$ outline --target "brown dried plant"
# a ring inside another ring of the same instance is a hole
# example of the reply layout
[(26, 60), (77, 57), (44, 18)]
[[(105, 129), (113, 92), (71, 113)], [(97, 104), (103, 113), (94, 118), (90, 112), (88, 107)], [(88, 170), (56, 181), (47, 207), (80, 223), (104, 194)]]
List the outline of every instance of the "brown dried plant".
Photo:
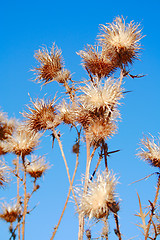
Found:
[(46, 162), (44, 157), (38, 157), (35, 155), (31, 155), (31, 162), (27, 163), (26, 168), (26, 172), (32, 177), (36, 179), (41, 177), (46, 171), (46, 170), (50, 168), (49, 164), (47, 163)]
[(2, 205), (2, 209), (0, 214), (0, 218), (6, 221), (7, 222), (13, 223), (14, 222), (18, 219), (21, 214), (21, 207), (19, 205), (15, 204), (11, 204), (3, 203)]
[(35, 71), (37, 75), (36, 80), (38, 80), (38, 82), (43, 82), (41, 83), (46, 84), (53, 81), (58, 81), (56, 82), (62, 83), (66, 82), (70, 77), (70, 72), (62, 67), (64, 66), (61, 54), (61, 50), (59, 50), (54, 43), (49, 54), (48, 49), (42, 48), (42, 50), (39, 49), (35, 54), (35, 58), (37, 59), (40, 64), (41, 65), (33, 70), (34, 71)]
[(85, 50), (83, 50), (79, 51), (78, 55), (80, 55), (82, 59), (84, 68), (89, 72), (95, 76), (99, 77), (100, 79), (103, 78), (104, 78), (112, 74), (116, 68), (117, 66), (110, 58), (106, 56), (105, 52), (102, 50), (100, 51), (97, 45), (97, 47), (89, 46), (89, 44)]
[(147, 136), (145, 137), (141, 140), (141, 144), (142, 146), (139, 151), (138, 155), (143, 159), (148, 162), (153, 166), (155, 167), (159, 167), (160, 169), (160, 147), (159, 143), (155, 143), (155, 140), (153, 136), (152, 135), (150, 140)]
[(119, 66), (121, 64), (128, 65), (128, 63), (132, 63), (134, 59), (137, 59), (141, 48), (140, 42), (141, 38), (142, 40), (141, 29), (139, 29), (140, 24), (135, 24), (132, 20), (127, 26), (123, 17), (117, 17), (113, 22), (113, 23), (105, 25), (101, 25), (102, 32), (99, 37), (99, 40), (102, 45), (103, 49), (106, 49), (106, 55), (112, 59), (116, 59), (115, 61), (119, 62)]
[(40, 134), (35, 132), (28, 129), (26, 125), (20, 124), (15, 131), (12, 136), (8, 136), (8, 137), (4, 142), (4, 146), (3, 146), (5, 151), (13, 153), (19, 156), (25, 156), (31, 154), (35, 148), (36, 148), (39, 143), (39, 139), (41, 136)]
[[(112, 174), (108, 166), (108, 155), (119, 150), (108, 152), (108, 138), (114, 135), (117, 129), (117, 123), (120, 118), (119, 108), (124, 90), (122, 86), (124, 77), (128, 74), (125, 69), (128, 64), (133, 62), (133, 60), (138, 58), (141, 47), (140, 43), (141, 35), (141, 31), (138, 24), (134, 24), (133, 20), (127, 26), (123, 18), (118, 17), (110, 24), (101, 26), (102, 32), (98, 39), (98, 45), (94, 46), (88, 45), (86, 49), (82, 50), (78, 53), (82, 59), (84, 68), (88, 71), (88, 80), (74, 82), (71, 78), (70, 72), (64, 68), (64, 63), (62, 57), (62, 52), (53, 44), (50, 53), (46, 48), (36, 51), (35, 56), (40, 65), (33, 70), (37, 76), (35, 80), (44, 85), (55, 81), (61, 84), (66, 90), (66, 94), (69, 99), (62, 99), (57, 103), (59, 99), (55, 100), (55, 96), (52, 100), (39, 99), (31, 100), (32, 106), (28, 106), (29, 112), (23, 112), (24, 120), (25, 123), (20, 123), (15, 127), (11, 120), (7, 120), (4, 114), (0, 112), (0, 154), (10, 152), (16, 154), (17, 158), (14, 162), (14, 170), (11, 171), (17, 179), (17, 205), (12, 207), (4, 204), (0, 217), (10, 223), (17, 221), (17, 225), (14, 230), (10, 231), (13, 234), (18, 228), (18, 240), (24, 240), (25, 236), (25, 232), (26, 216), (29, 211), (29, 201), (32, 196), (39, 188), (37, 181), (46, 171), (51, 166), (46, 162), (44, 157), (39, 157), (30, 154), (36, 149), (41, 135), (38, 131), (43, 131), (50, 130), (54, 141), (56, 138), (65, 165), (69, 182), (69, 189), (65, 204), (57, 224), (54, 229), (52, 236), (50, 240), (54, 238), (59, 226), (66, 208), (71, 192), (75, 202), (79, 219), (79, 225), (78, 240), (83, 240), (85, 225), (85, 219), (95, 219), (102, 222), (103, 226), (102, 233), (99, 235), (105, 239), (109, 239), (109, 215), (114, 216), (115, 226), (115, 235), (121, 240), (122, 236), (120, 229), (118, 214), (120, 208), (115, 189), (117, 182), (115, 175)], [(76, 157), (76, 163), (72, 178), (61, 140), (61, 136), (60, 127), (63, 123), (75, 129), (77, 139), (73, 145), (72, 151)], [(78, 200), (73, 185), (79, 161), (81, 135), (85, 138), (86, 150), (86, 167), (83, 187), (78, 190), (79, 194)], [(148, 150), (147, 154), (143, 149), (140, 155), (155, 166), (159, 167), (159, 148), (147, 140), (142, 142)], [(0, 166), (0, 185), (2, 186), (7, 180), (5, 173), (6, 168)], [(95, 162), (93, 161), (95, 172), (90, 176), (90, 169), (93, 158), (98, 153), (100, 158)], [(28, 192), (27, 185), (28, 174), (32, 178), (33, 184), (32, 192)], [(103, 159), (105, 164), (105, 169), (102, 173), (96, 172)], [(120, 78), (109, 77), (120, 67)], [(92, 239), (91, 229), (85, 232), (87, 239)], [(145, 233), (149, 235), (149, 223)], [(23, 189), (23, 197), (20, 193), (21, 186)], [(31, 161), (27, 156), (31, 155)]]
[(55, 126), (55, 127), (59, 125), (59, 121), (55, 121), (56, 114), (55, 107), (55, 96), (54, 99), (50, 100), (41, 99), (37, 99), (34, 101), (30, 100), (33, 106), (34, 107), (28, 106), (29, 113), (27, 112), (23, 112), (23, 116), (27, 119), (25, 121), (27, 125), (30, 130), (38, 131), (50, 129)]

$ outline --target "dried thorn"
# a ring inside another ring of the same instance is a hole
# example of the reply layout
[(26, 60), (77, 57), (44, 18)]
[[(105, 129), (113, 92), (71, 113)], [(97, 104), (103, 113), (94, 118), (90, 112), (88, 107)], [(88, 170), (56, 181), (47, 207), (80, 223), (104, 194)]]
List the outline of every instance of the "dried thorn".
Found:
[(123, 94), (132, 92), (134, 91), (128, 90), (130, 91), (126, 91), (122, 92)]
[(121, 150), (117, 150), (113, 151), (107, 152), (107, 156), (111, 155), (110, 154), (119, 152)]
[(147, 75), (143, 75), (137, 74), (139, 75), (133, 75), (128, 73), (128, 74), (132, 79), (136, 78), (140, 78), (145, 76)]
[(153, 204), (150, 200), (148, 200), (151, 206), (151, 212), (153, 216), (154, 214), (154, 212), (155, 208)]

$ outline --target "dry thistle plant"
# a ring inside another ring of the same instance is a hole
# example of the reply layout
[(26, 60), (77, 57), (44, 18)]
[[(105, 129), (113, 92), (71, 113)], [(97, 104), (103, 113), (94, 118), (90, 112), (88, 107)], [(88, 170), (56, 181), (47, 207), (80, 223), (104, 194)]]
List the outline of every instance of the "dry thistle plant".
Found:
[[(137, 155), (138, 155), (144, 160), (152, 166), (157, 168), (158, 169), (155, 173), (157, 176), (157, 184), (155, 188), (156, 190), (155, 195), (153, 200), (148, 200), (149, 204), (147, 213), (144, 213), (141, 205), (141, 201), (139, 196), (138, 194), (140, 212), (137, 216), (141, 218), (142, 222), (143, 223), (138, 225), (138, 226), (143, 229), (143, 233), (145, 238), (145, 240), (150, 239), (157, 239), (158, 235), (160, 234), (159, 229), (160, 219), (157, 213), (160, 185), (160, 146), (158, 140), (156, 144), (154, 137), (152, 135), (150, 138), (146, 136), (141, 141), (141, 146), (139, 151)], [(150, 176), (153, 175), (152, 173)]]
[[(53, 240), (59, 227), (69, 199), (72, 191), (73, 198), (76, 206), (79, 223), (78, 240), (83, 240), (85, 232), (87, 239), (95, 239), (92, 230), (92, 225), (86, 229), (86, 222), (94, 222), (93, 227), (97, 222), (101, 222), (102, 230), (97, 239), (109, 239), (110, 220), (112, 217), (115, 222), (113, 234), (120, 240), (122, 239), (119, 221), (119, 213), (120, 207), (118, 195), (115, 191), (117, 180), (112, 170), (108, 166), (108, 156), (112, 153), (118, 152), (120, 150), (109, 151), (108, 146), (108, 139), (114, 135), (117, 131), (120, 114), (119, 107), (125, 92), (123, 82), (124, 77), (129, 76), (133, 78), (137, 77), (129, 73), (128, 66), (138, 59), (141, 48), (140, 40), (142, 39), (141, 28), (132, 21), (127, 25), (123, 17), (117, 17), (111, 24), (101, 25), (101, 32), (97, 38), (97, 43), (93, 46), (88, 44), (85, 49), (78, 52), (82, 60), (82, 64), (87, 72), (88, 76), (87, 80), (79, 81), (73, 81), (72, 76), (68, 70), (64, 68), (64, 63), (61, 50), (57, 49), (55, 42), (51, 48), (50, 52), (45, 48), (40, 49), (35, 53), (35, 57), (39, 64), (34, 70), (36, 76), (35, 81), (44, 85), (58, 83), (65, 89), (65, 94), (58, 99), (55, 96), (52, 100), (42, 99), (31, 100), (31, 105), (28, 106), (28, 112), (23, 112), (24, 122), (19, 124), (15, 127), (8, 121), (3, 113), (0, 113), (0, 153), (4, 154), (9, 152), (17, 155), (17, 159), (13, 163), (13, 168), (9, 170), (17, 180), (17, 207), (10, 207), (4, 204), (0, 217), (11, 223), (16, 222), (16, 227), (10, 226), (11, 238), (16, 239), (16, 231), (18, 231), (18, 240), (24, 240), (25, 236), (25, 232), (26, 216), (29, 212), (28, 207), (31, 196), (39, 189), (38, 179), (49, 169), (50, 165), (43, 156), (38, 157), (32, 154), (39, 142), (39, 139), (45, 131), (50, 131), (53, 138), (52, 148), (56, 139), (65, 165), (69, 183), (69, 189), (65, 204), (57, 224), (55, 227), (50, 240)], [(139, 215), (144, 223), (141, 225), (144, 231), (145, 240), (149, 238), (156, 239), (159, 234), (159, 223), (152, 221), (158, 198), (159, 190), (159, 176), (154, 203), (150, 201), (150, 211), (146, 216), (142, 210), (141, 203), (139, 197), (140, 211)], [(76, 159), (75, 168), (71, 176), (69, 165), (64, 152), (61, 137), (61, 124), (75, 129), (75, 140), (72, 150)], [(147, 150), (141, 149), (139, 155), (154, 166), (160, 168), (159, 146), (147, 138), (141, 142)], [(80, 159), (79, 158), (81, 144), (85, 144), (86, 149), (85, 172), (83, 180), (83, 185), (81, 188), (73, 187), (75, 177)], [(0, 166), (0, 186), (7, 182), (5, 172), (6, 167)], [(28, 176), (33, 179), (33, 188), (31, 192), (27, 192)], [(150, 233), (151, 225), (154, 230), (154, 238), (152, 238)], [(104, 169), (102, 162), (104, 162), (105, 169), (97, 171), (100, 165)], [(95, 165), (93, 174), (91, 171), (91, 163)], [(121, 74), (115, 78), (112, 74), (117, 72)], [(23, 197), (20, 193), (21, 185), (23, 188)], [(148, 216), (149, 218), (148, 223), (144, 220)]]
[(83, 214), (90, 219), (93, 218), (100, 219), (106, 216), (108, 217), (110, 211), (116, 213), (119, 209), (119, 205), (117, 200), (116, 202), (116, 196), (115, 192), (116, 180), (115, 176), (109, 172), (104, 171), (101, 175), (100, 172), (97, 172), (96, 177), (93, 181), (89, 181), (88, 185), (88, 189), (86, 193), (84, 195), (83, 190), (84, 189), (77, 189), (79, 192), (79, 214)]

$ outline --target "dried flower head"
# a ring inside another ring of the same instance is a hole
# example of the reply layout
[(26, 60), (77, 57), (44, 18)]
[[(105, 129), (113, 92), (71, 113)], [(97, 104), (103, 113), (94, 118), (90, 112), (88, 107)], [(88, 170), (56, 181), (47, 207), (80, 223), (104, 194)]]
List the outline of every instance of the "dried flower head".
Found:
[(0, 218), (6, 221), (7, 222), (13, 223), (14, 222), (18, 219), (21, 214), (21, 207), (19, 205), (15, 204), (11, 204), (11, 205), (6, 203), (2, 203), (2, 212), (0, 214)]
[(4, 187), (5, 183), (9, 182), (8, 181), (8, 173), (6, 164), (1, 160), (0, 161), (0, 187)]
[(108, 215), (111, 208), (109, 207), (113, 205), (111, 204), (115, 204), (115, 199), (116, 195), (115, 193), (115, 189), (117, 182), (115, 175), (114, 175), (109, 172), (108, 174), (105, 170), (102, 174), (98, 173), (97, 174), (96, 179), (93, 179), (95, 180), (89, 182), (88, 187), (87, 193), (81, 192), (80, 191), (79, 202), (79, 211), (85, 215), (85, 217), (94, 218), (100, 219), (101, 218)]
[(91, 240), (91, 230), (89, 229), (88, 228), (85, 232), (86, 236), (88, 240)]
[(16, 121), (15, 119), (11, 119), (9, 120), (6, 115), (5, 113), (1, 112), (0, 113), (0, 140), (3, 140), (1, 141), (5, 140), (8, 136), (8, 135), (12, 135), (13, 132), (16, 126)]
[(31, 155), (31, 162), (28, 163), (26, 167), (26, 172), (32, 177), (36, 179), (41, 177), (45, 172), (46, 170), (50, 168), (49, 164), (47, 163), (46, 162), (44, 157), (38, 157), (35, 155)]
[(100, 36), (100, 41), (102, 44), (104, 49), (106, 49), (106, 55), (110, 56), (113, 59), (119, 59), (120, 63), (125, 65), (132, 62), (136, 57), (137, 59), (140, 50), (140, 46), (141, 46), (139, 42), (142, 38), (141, 33), (141, 29), (139, 29), (139, 24), (136, 24), (132, 21), (128, 24), (126, 26), (125, 21), (123, 18), (117, 17), (112, 24), (104, 25), (102, 25), (102, 29), (103, 31), (101, 35)]
[(61, 50), (59, 50), (53, 43), (53, 45), (49, 54), (48, 49), (42, 48), (42, 50), (39, 49), (35, 54), (35, 58), (39, 61), (40, 65), (40, 66), (34, 69), (38, 75), (36, 79), (38, 82), (42, 82), (45, 84), (49, 83), (53, 81), (57, 81), (61, 83), (64, 83), (70, 76), (70, 74), (68, 70), (64, 70), (63, 67), (63, 63), (61, 54)]
[(7, 138), (13, 134), (13, 132), (17, 125), (17, 123), (15, 119), (8, 119), (6, 114), (5, 114), (2, 112), (0, 112), (0, 155), (6, 154), (7, 153), (4, 149), (3, 147), (4, 145), (3, 141), (7, 139)]
[(101, 142), (110, 137), (114, 135), (112, 134), (115, 134), (117, 127), (114, 121), (108, 121), (102, 120), (96, 119), (98, 120), (92, 121), (92, 122), (87, 128), (86, 130), (89, 138), (90, 140), (90, 144), (93, 146), (99, 146)]
[(56, 108), (57, 110), (57, 114), (60, 122), (62, 122), (66, 124), (72, 124), (76, 121), (75, 116), (75, 112), (73, 107), (69, 104), (68, 105), (64, 99)]
[(56, 122), (55, 124), (55, 118), (56, 114), (55, 109), (55, 97), (53, 100), (49, 100), (47, 101), (43, 99), (36, 99), (34, 103), (31, 99), (31, 101), (33, 105), (33, 108), (29, 106), (28, 108), (30, 112), (29, 113), (25, 112), (24, 111), (23, 116), (27, 118), (26, 123), (28, 125), (29, 129), (37, 131), (46, 130), (52, 128), (53, 126), (57, 126), (58, 123)]
[(152, 137), (151, 141), (147, 136), (146, 138), (144, 137), (141, 141), (141, 143), (142, 147), (141, 147), (139, 152), (138, 155), (143, 159), (148, 162), (153, 166), (156, 167), (160, 167), (160, 146), (158, 142), (156, 145), (155, 140), (153, 136)]
[(80, 55), (83, 60), (83, 64), (82, 64), (87, 71), (96, 76), (100, 78), (106, 77), (110, 75), (114, 71), (116, 66), (113, 64), (115, 63), (110, 60), (111, 59), (106, 57), (106, 53), (105, 55), (102, 50), (101, 53), (98, 49), (98, 47), (94, 48), (93, 46), (89, 46), (84, 50), (86, 51), (81, 50), (78, 54)]
[(26, 125), (20, 124), (17, 128), (13, 135), (8, 137), (4, 142), (4, 147), (3, 147), (6, 152), (11, 152), (17, 154), (15, 155), (23, 156), (31, 154), (32, 152), (38, 144), (39, 143), (39, 139), (41, 135), (38, 133), (37, 133), (34, 131), (29, 130)]
[(119, 101), (122, 97), (122, 90), (120, 82), (114, 80), (110, 78), (108, 78), (103, 85), (102, 82), (100, 82), (96, 85), (92, 83), (89, 85), (87, 85), (81, 90), (85, 93), (80, 96), (80, 102), (85, 108), (86, 109), (93, 112), (94, 111), (101, 109), (108, 110), (112, 110), (113, 106), (119, 104)]

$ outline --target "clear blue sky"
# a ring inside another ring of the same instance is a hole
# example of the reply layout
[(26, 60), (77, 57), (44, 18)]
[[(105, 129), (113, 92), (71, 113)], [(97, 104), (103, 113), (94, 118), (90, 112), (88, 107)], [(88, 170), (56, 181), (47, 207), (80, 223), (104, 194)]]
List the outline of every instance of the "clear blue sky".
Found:
[[(139, 179), (157, 170), (149, 166), (135, 156), (138, 147), (139, 139), (145, 134), (150, 133), (157, 137), (159, 132), (160, 106), (159, 108), (160, 96), (160, 77), (158, 72), (160, 67), (160, 50), (159, 46), (160, 32), (160, 22), (159, 18), (160, 8), (160, 1), (144, 1), (140, 0), (130, 1), (100, 1), (63, 1), (39, 1), (35, 0), (21, 1), (7, 1), (1, 1), (0, 8), (0, 80), (1, 84), (0, 93), (0, 105), (2, 110), (8, 113), (9, 117), (22, 118), (20, 113), (24, 110), (29, 101), (28, 92), (32, 98), (41, 97), (46, 93), (48, 97), (53, 97), (56, 91), (61, 91), (55, 83), (40, 89), (40, 86), (32, 82), (33, 74), (30, 70), (36, 65), (36, 61), (33, 56), (35, 51), (42, 46), (51, 47), (54, 41), (62, 51), (66, 66), (73, 74), (73, 79), (79, 80), (86, 76), (85, 72), (80, 65), (81, 58), (75, 53), (82, 49), (87, 44), (94, 44), (96, 36), (99, 32), (99, 24), (104, 24), (112, 21), (117, 16), (122, 16), (127, 17), (127, 22), (131, 21), (140, 22), (143, 29), (143, 34), (147, 36), (142, 39), (143, 50), (140, 57), (141, 61), (135, 62), (132, 67), (132, 73), (137, 74), (146, 74), (145, 78), (137, 79), (125, 79), (125, 90), (131, 90), (133, 91), (125, 96), (124, 103), (121, 107), (122, 120), (119, 124), (119, 132), (109, 142), (109, 146), (110, 150), (121, 149), (120, 153), (111, 156), (109, 160), (109, 168), (113, 170), (119, 178), (120, 183), (117, 190), (121, 199), (120, 222), (122, 233), (125, 239), (137, 236), (135, 239), (140, 239), (137, 234), (141, 234), (135, 224), (139, 221), (134, 215), (138, 209), (137, 191), (141, 197), (143, 206), (148, 205), (148, 200), (152, 200), (155, 189), (156, 179), (153, 175), (149, 180), (130, 185), (128, 184)], [(63, 161), (60, 155), (57, 144), (55, 144), (55, 148), (51, 151), (51, 140), (48, 132), (43, 139), (36, 154), (47, 154), (46, 158), (53, 165), (44, 178), (40, 181), (41, 187), (31, 201), (31, 208), (37, 203), (39, 203), (36, 209), (27, 217), (26, 240), (45, 240), (50, 239), (53, 228), (56, 224), (61, 213), (69, 185)], [(55, 239), (60, 240), (73, 240), (77, 239), (78, 226), (78, 218), (75, 212), (74, 204), (70, 201)], [(63, 132), (64, 147), (70, 167), (70, 171), (73, 171), (75, 160), (71, 150), (74, 140), (74, 132), (63, 127), (61, 131)], [(8, 200), (14, 198), (16, 194), (16, 189), (10, 184), (6, 189), (0, 191), (0, 198)], [(81, 149), (81, 154), (79, 167), (75, 184), (78, 184), (85, 165), (85, 155)], [(7, 240), (9, 236), (6, 223), (0, 222), (0, 240)], [(4, 157), (6, 161), (10, 161), (15, 157), (12, 155)], [(116, 239), (116, 236), (111, 235), (111, 240)]]

